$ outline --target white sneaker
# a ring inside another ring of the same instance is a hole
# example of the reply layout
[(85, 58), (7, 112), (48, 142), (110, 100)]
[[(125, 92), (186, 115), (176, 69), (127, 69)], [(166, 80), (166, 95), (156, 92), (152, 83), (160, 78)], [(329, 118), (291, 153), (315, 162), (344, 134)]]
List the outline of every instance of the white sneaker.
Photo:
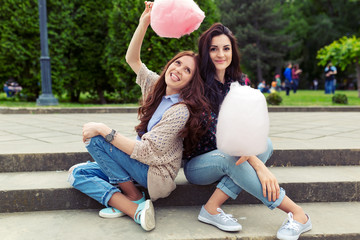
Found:
[(135, 215), (134, 219), (136, 223), (140, 224), (142, 228), (146, 231), (150, 231), (154, 229), (155, 227), (155, 213), (153, 205), (151, 201), (152, 200), (146, 200), (146, 201), (140, 204), (139, 205), (135, 213)]
[(199, 221), (213, 225), (224, 231), (238, 231), (242, 230), (242, 226), (237, 222), (237, 219), (233, 218), (231, 214), (225, 214), (223, 210), (221, 208), (217, 208), (218, 213), (220, 214), (212, 215), (206, 211), (208, 210), (206, 210), (203, 205), (198, 216)]
[[(99, 216), (103, 218), (107, 218), (111, 219), (112, 218), (116, 218), (121, 217), (126, 215), (126, 214), (119, 210), (115, 208), (111, 207), (107, 207), (99, 211)], [(140, 199), (132, 202), (139, 204), (146, 201), (144, 192), (142, 193), (143, 197)]]
[(297, 240), (301, 234), (308, 231), (312, 229), (312, 224), (310, 218), (306, 213), (307, 218), (308, 216), (308, 221), (304, 224), (302, 224), (293, 219), (293, 215), (290, 211), (288, 214), (288, 219), (286, 219), (280, 228), (277, 233), (277, 238), (281, 240)]

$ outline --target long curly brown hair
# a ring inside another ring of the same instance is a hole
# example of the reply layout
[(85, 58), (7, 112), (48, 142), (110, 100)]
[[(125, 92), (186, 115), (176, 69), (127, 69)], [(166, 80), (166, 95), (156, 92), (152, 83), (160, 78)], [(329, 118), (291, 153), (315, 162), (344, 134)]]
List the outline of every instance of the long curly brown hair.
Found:
[(204, 85), (200, 75), (199, 66), (199, 60), (198, 55), (191, 51), (183, 51), (174, 56), (165, 66), (158, 80), (151, 91), (147, 96), (147, 98), (141, 100), (141, 105), (138, 110), (138, 118), (141, 123), (134, 128), (140, 137), (147, 131), (147, 126), (152, 116), (159, 105), (163, 97), (166, 93), (166, 89), (165, 74), (169, 66), (178, 59), (184, 56), (189, 56), (194, 58), (195, 62), (195, 70), (192, 78), (188, 84), (180, 90), (179, 97), (182, 103), (186, 105), (190, 113), (190, 116), (184, 128), (180, 131), (179, 136), (184, 138), (184, 153), (187, 154), (191, 153), (202, 135), (206, 132), (206, 128), (202, 124), (204, 116), (210, 116), (203, 113), (211, 113), (204, 94)]

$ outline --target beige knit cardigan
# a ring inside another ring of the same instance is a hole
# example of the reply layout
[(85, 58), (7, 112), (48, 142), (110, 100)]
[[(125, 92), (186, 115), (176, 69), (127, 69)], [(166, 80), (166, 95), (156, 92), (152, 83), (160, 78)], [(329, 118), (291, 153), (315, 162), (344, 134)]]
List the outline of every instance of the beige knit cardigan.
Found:
[[(141, 141), (136, 141), (134, 149), (130, 157), (143, 163), (149, 165), (148, 175), (147, 179), (148, 183), (148, 190), (151, 200), (155, 201), (156, 199), (166, 197), (176, 188), (175, 179), (181, 166), (183, 147), (183, 139), (177, 135), (183, 129), (190, 115), (189, 111), (185, 104), (178, 104), (169, 108), (163, 115), (160, 121), (148, 132), (141, 137)], [(155, 82), (159, 79), (159, 75), (147, 69), (147, 67), (143, 64), (136, 78), (136, 83), (140, 85), (143, 96), (145, 98), (152, 88)]]

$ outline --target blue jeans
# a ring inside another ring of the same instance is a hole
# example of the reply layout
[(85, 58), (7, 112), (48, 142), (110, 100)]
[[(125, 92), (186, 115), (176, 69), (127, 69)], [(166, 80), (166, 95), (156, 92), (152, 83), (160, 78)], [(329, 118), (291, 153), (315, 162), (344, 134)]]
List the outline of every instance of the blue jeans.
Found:
[[(267, 197), (263, 196), (262, 186), (255, 170), (247, 161), (238, 166), (234, 165), (239, 158), (225, 154), (218, 150), (214, 150), (212, 151), (195, 157), (186, 163), (184, 170), (187, 180), (191, 183), (201, 185), (207, 185), (215, 182), (220, 181), (216, 186), (227, 195), (233, 199), (236, 199), (239, 193), (244, 190), (257, 198), (265, 204), (268, 208), (273, 209), (279, 206), (285, 195), (285, 190), (280, 187), (280, 197), (275, 201), (268, 201)], [(268, 139), (268, 147), (265, 152), (257, 156), (264, 163), (269, 159), (272, 154), (273, 150), (272, 144), (270, 139)]]
[(149, 166), (129, 157), (129, 155), (123, 152), (111, 144), (106, 142), (102, 136), (98, 136), (91, 138), (91, 139), (87, 146), (86, 144), (87, 149), (95, 161), (96, 162), (88, 162), (85, 164), (76, 166), (70, 175), (68, 180), (73, 187), (77, 189), (106, 206), (108, 206), (108, 202), (115, 192), (121, 192), (114, 184), (126, 182), (134, 180), (142, 186), (147, 188), (147, 175)]
[(299, 79), (293, 79), (293, 84), (292, 89), (293, 87), (293, 91), (295, 94), (297, 90), (299, 85)]
[(334, 80), (325, 80), (325, 94), (332, 94), (330, 93), (334, 94), (335, 91), (335, 87)]

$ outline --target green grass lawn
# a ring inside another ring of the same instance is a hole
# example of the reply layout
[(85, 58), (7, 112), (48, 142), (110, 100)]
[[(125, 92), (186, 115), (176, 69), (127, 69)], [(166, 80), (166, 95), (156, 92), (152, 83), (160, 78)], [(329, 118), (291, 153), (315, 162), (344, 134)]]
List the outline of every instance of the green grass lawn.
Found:
[[(332, 103), (333, 94), (325, 94), (323, 90), (319, 90), (315, 91), (311, 90), (300, 90), (295, 94), (292, 92), (290, 92), (289, 96), (286, 96), (286, 92), (282, 91), (279, 93), (282, 98), (282, 102), (281, 102), (280, 106), (360, 106), (360, 99), (358, 96), (358, 90), (349, 91), (351, 90), (343, 91), (338, 90), (334, 93), (345, 94), (349, 100), (347, 105), (340, 104), (336, 104)], [(269, 94), (265, 94), (266, 97)]]
[[(336, 93), (340, 93), (346, 95), (348, 99), (348, 105), (336, 104), (332, 103), (332, 94), (324, 94), (323, 90), (314, 91), (310, 90), (300, 90), (295, 94), (292, 92), (290, 92), (290, 96), (286, 96), (285, 90), (279, 93), (283, 100), (280, 106), (360, 106), (360, 99), (358, 96), (358, 90), (348, 91), (336, 91)], [(96, 104), (89, 104), (75, 103), (61, 102), (56, 106), (43, 106), (46, 107), (63, 107), (68, 108), (91, 107), (137, 107), (139, 104), (108, 104), (104, 105)], [(35, 102), (23, 102), (18, 99), (20, 98), (7, 98), (5, 93), (0, 93), (0, 107), (38, 107)], [(266, 97), (269, 94), (265, 94)]]
[[(60, 105), (52, 106), (40, 106), (43, 107), (49, 107), (70, 108), (91, 107), (136, 107), (139, 105), (135, 103), (121, 104), (107, 104), (103, 105), (99, 104), (83, 103), (72, 103), (65, 101), (61, 101), (60, 99), (59, 104)], [(36, 102), (29, 102), (21, 101), (19, 97), (7, 98), (5, 93), (0, 93), (0, 107), (25, 107), (23, 108), (30, 107), (40, 107), (36, 105)], [(84, 100), (86, 103), (86, 99), (81, 99)]]

